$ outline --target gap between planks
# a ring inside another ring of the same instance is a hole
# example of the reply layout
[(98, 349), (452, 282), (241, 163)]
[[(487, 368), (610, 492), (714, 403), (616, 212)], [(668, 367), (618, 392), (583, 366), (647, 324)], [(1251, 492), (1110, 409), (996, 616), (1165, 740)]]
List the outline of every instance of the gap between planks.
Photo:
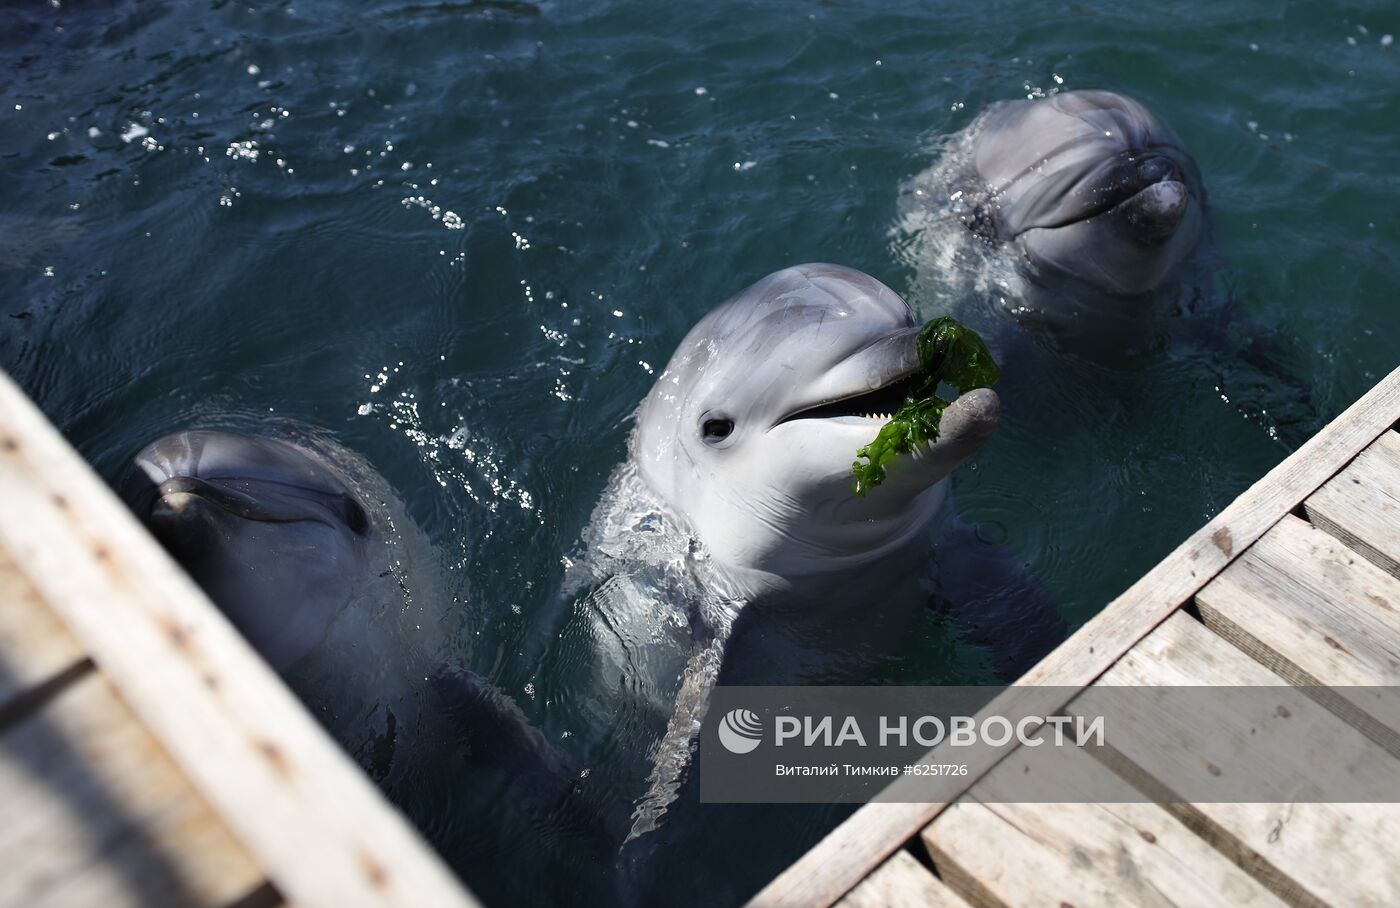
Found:
[(1343, 471), (1329, 481), (1305, 502), (1306, 515), (1312, 524), (1326, 531), (1393, 577), (1400, 579), (1400, 433), (1392, 431), (1385, 433), (1364, 451)]
[[(1185, 613), (1178, 613), (1160, 626), (1069, 705), (1070, 715), (1093, 716), (1109, 711), (1119, 719), (1109, 728), (1107, 746), (1092, 753), (1288, 903), (1316, 908), (1328, 905), (1393, 905), (1400, 901), (1400, 863), (1395, 862), (1392, 831), (1400, 817), (1400, 803), (1338, 803), (1316, 800), (1312, 779), (1345, 771), (1373, 791), (1393, 791), (1400, 782), (1400, 761), (1320, 704)], [(1199, 709), (1188, 700), (1161, 700), (1164, 708), (1131, 721), (1138, 691), (1174, 686), (1254, 690), (1242, 699), (1223, 701), (1219, 709)], [(1179, 791), (1211, 785), (1206, 776), (1223, 780), (1249, 776), (1252, 788), (1273, 792), (1268, 802), (1186, 802)]]

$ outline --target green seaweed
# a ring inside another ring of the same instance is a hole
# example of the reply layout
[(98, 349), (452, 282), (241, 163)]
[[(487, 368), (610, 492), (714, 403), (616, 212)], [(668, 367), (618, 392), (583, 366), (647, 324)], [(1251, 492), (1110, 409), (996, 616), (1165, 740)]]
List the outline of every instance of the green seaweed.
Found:
[(990, 352), (979, 335), (946, 315), (923, 325), (917, 341), (917, 350), (923, 374), (920, 382), (871, 443), (858, 450), (852, 468), (855, 479), (852, 490), (860, 497), (886, 479), (886, 464), (898, 455), (908, 453), (920, 444), (936, 441), (942, 416), (950, 402), (937, 396), (938, 385), (945, 381), (961, 394), (977, 388), (991, 387), (999, 379), (999, 370)]

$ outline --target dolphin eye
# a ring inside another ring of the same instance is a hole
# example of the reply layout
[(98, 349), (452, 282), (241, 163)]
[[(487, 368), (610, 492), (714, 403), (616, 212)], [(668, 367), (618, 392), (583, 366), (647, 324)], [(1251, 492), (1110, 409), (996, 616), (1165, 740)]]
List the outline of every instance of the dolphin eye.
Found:
[(734, 428), (733, 420), (722, 417), (713, 417), (705, 420), (702, 424), (702, 434), (705, 441), (712, 444), (722, 441), (730, 436)]

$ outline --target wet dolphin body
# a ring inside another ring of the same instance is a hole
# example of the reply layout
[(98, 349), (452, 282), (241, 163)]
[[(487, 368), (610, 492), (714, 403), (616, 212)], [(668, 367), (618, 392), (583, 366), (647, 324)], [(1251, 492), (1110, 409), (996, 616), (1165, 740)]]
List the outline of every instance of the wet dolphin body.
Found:
[(1152, 291), (1196, 248), (1203, 234), (1205, 196), (1198, 167), (1175, 133), (1143, 104), (1122, 95), (1105, 91), (1074, 91), (1041, 100), (1004, 102), (993, 106), (969, 128), (971, 158), (957, 188), (964, 225), (986, 240), (1014, 245), (1034, 269), (1069, 276), (1108, 294), (1132, 296)]
[(1010, 323), (1039, 326), (1044, 336), (1096, 359), (1120, 359), (1125, 350), (1140, 351), (1161, 345), (1161, 312), (1198, 304), (1197, 297), (1209, 297), (1209, 254), (1196, 254), (1208, 229), (1199, 168), (1174, 133), (1144, 105), (1112, 92), (1085, 91), (993, 104), (964, 129), (944, 139), (934, 164), (903, 186), (893, 249), (916, 272), (912, 292), (923, 304), (950, 311), (977, 330), (1009, 361), (1024, 358), (1001, 347)]
[(888, 481), (861, 498), (852, 493), (853, 452), (871, 440), (902, 402), (920, 368), (915, 344), (919, 329), (910, 308), (895, 292), (866, 274), (836, 265), (808, 264), (771, 274), (712, 311), (684, 338), (639, 409), (629, 454), (641, 480), (683, 519), (706, 548), (716, 578), (732, 596), (753, 599), (801, 595), (906, 549), (944, 508), (949, 472), (988, 441), (997, 422), (999, 403), (995, 392), (984, 388), (959, 397), (944, 414), (939, 441), (902, 457), (890, 468)]
[[(476, 768), (503, 769), (530, 789), (526, 805), (576, 818), (582, 810), (572, 797), (571, 769), (558, 753), (544, 746), (508, 697), (457, 665), (435, 662), (442, 640), (427, 638), (445, 606), (430, 573), (431, 553), (387, 483), (363, 460), (314, 430), (253, 435), (211, 430), (182, 431), (160, 438), (137, 454), (118, 488), (129, 506), (253, 646), (288, 682), (338, 740), (383, 782), (405, 740), (422, 748), (429, 738), (468, 756), (465, 762)], [(412, 784), (418, 770), (397, 774), (390, 786)]]
[[(1199, 168), (1182, 141), (1163, 120), (1137, 100), (1109, 91), (1072, 91), (1038, 99), (994, 103), (963, 130), (948, 138), (937, 161), (905, 187), (894, 249), (916, 272), (914, 296), (951, 311), (981, 333), (1010, 366), (1003, 386), (1009, 402), (1023, 403), (1016, 386), (1043, 384), (1047, 369), (1062, 371), (1063, 361), (1047, 363), (1039, 348), (1049, 346), (1125, 372), (1135, 371), (1172, 348), (1207, 362), (1222, 390), (1247, 417), (1276, 426), (1312, 422), (1311, 394), (1290, 363), (1299, 355), (1296, 343), (1256, 321), (1217, 288), (1218, 254), (1211, 248), (1204, 187)], [(1018, 325), (1042, 330), (1016, 331)]]
[(138, 452), (119, 489), (135, 513), (265, 659), (280, 673), (287, 673), (327, 638), (333, 621), (362, 603), (372, 609), (396, 598), (387, 543), (394, 535), (383, 500), (364, 485), (369, 480), (381, 492), (382, 480), (328, 445), (218, 431), (181, 431), (160, 439)]
[[(927, 561), (930, 527), (948, 512), (948, 474), (989, 440), (998, 420), (998, 396), (986, 388), (962, 395), (947, 409), (938, 441), (892, 463), (887, 482), (859, 498), (852, 491), (851, 463), (900, 403), (918, 369), (917, 324), (906, 302), (879, 281), (854, 269), (810, 263), (772, 273), (707, 314), (683, 339), (638, 410), (627, 460), (616, 470), (584, 534), (585, 555), (571, 570), (576, 586), (592, 588), (580, 609), (594, 628), (588, 635), (613, 650), (600, 662), (598, 686), (624, 699), (646, 689), (669, 721), (650, 768), (648, 792), (635, 805), (630, 839), (656, 827), (683, 780), (694, 728), (702, 717), (737, 617), (752, 607), (832, 614), (881, 599)], [(605, 728), (621, 710), (603, 703), (585, 724)], [(635, 679), (639, 672), (680, 680), (677, 688)]]

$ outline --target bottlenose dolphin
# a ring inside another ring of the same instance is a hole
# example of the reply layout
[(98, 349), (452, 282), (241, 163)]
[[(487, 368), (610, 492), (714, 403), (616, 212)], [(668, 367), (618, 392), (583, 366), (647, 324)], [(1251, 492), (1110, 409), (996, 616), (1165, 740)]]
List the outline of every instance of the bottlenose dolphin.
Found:
[(441, 594), (430, 549), (387, 482), (366, 462), (316, 429), (268, 426), (257, 435), (215, 430), (178, 431), (149, 444), (135, 456), (118, 489), (128, 505), (266, 661), (270, 663), (348, 751), (387, 787), (415, 785), (427, 752), (414, 754), (415, 770), (388, 777), (405, 740), (422, 750), (443, 747), (466, 752), (469, 766), (494, 770), (509, 762), (509, 778), (523, 781), (527, 798), (549, 815), (562, 802), (574, 816), (572, 769), (556, 752), (546, 747), (509, 698), (454, 663), (440, 661), (446, 642), (435, 634), (448, 603)]
[[(892, 234), (893, 251), (916, 272), (911, 294), (925, 305), (951, 313), (980, 332), (1009, 365), (1004, 384), (1006, 399), (1022, 404), (1018, 384), (1035, 390), (1050, 369), (1063, 370), (1062, 357), (1049, 364), (1043, 354), (1047, 347), (1126, 374), (1137, 373), (1169, 350), (1185, 351), (1215, 373), (1221, 390), (1246, 417), (1277, 427), (1310, 420), (1309, 391), (1287, 363), (1298, 355), (1295, 343), (1253, 320), (1217, 281), (1223, 262), (1210, 243), (1206, 195), (1199, 167), (1177, 134), (1144, 104), (1120, 94), (1098, 90), (1062, 92), (1043, 99), (998, 102), (980, 113), (967, 127), (946, 138), (933, 165), (902, 187), (899, 221)], [(1279, 393), (1257, 392), (1272, 386), (1287, 388)]]
[[(394, 538), (386, 508), (380, 506), (383, 483), (366, 465), (355, 464), (345, 450), (288, 439), (197, 429), (165, 436), (138, 452), (118, 489), (134, 512), (267, 661), (284, 674), (323, 641), (334, 619), (366, 597), (395, 599), (389, 539)], [(378, 494), (365, 494), (370, 481)]]
[[(656, 827), (682, 780), (695, 733), (737, 619), (753, 606), (839, 614), (862, 602), (879, 601), (928, 560), (930, 528), (948, 509), (948, 474), (989, 441), (998, 420), (999, 397), (987, 388), (963, 394), (945, 411), (938, 440), (893, 462), (886, 482), (860, 498), (853, 493), (851, 468), (856, 450), (873, 439), (921, 369), (915, 347), (919, 326), (905, 301), (878, 280), (853, 269), (828, 264), (805, 264), (771, 274), (708, 313), (686, 335), (638, 409), (627, 460), (615, 471), (584, 535), (585, 554), (570, 567), (570, 587), (590, 590), (580, 606), (595, 641), (616, 641), (598, 669), (599, 688), (634, 700), (641, 690), (671, 719), (653, 757), (647, 793), (635, 804), (630, 839)], [(640, 666), (658, 677), (679, 678), (678, 688), (634, 680)], [(602, 706), (588, 724), (606, 727), (619, 708)]]
[(759, 281), (705, 316), (682, 341), (638, 411), (629, 453), (641, 480), (684, 520), (703, 544), (728, 596), (751, 599), (800, 592), (899, 552), (929, 524), (946, 501), (948, 473), (988, 441), (997, 422), (999, 401), (989, 388), (960, 396), (945, 413), (938, 442), (899, 459), (884, 486), (861, 498), (851, 492), (853, 452), (870, 441), (901, 403), (921, 368), (916, 349), (918, 326), (905, 300), (870, 275), (836, 265), (810, 264), (784, 269)]
[(1007, 312), (1021, 322), (1037, 323), (1094, 355), (1153, 345), (1153, 291), (1173, 285), (1169, 279), (1193, 261), (1207, 231), (1206, 198), (1198, 166), (1173, 131), (1142, 104), (1110, 91), (1075, 91), (1043, 99), (999, 102), (977, 116), (966, 128), (946, 139), (934, 164), (903, 187), (900, 220), (894, 232), (895, 252), (915, 269), (917, 296), (946, 308), (986, 336), (995, 350)]
[(1024, 100), (995, 104), (968, 129), (972, 154), (960, 188), (961, 220), (969, 230), (988, 241), (1014, 244), (1034, 268), (1068, 275), (1113, 295), (1132, 296), (1152, 291), (1197, 246), (1203, 233), (1205, 195), (1197, 165), (1173, 131), (1143, 104), (1119, 94), (1105, 91), (1073, 91), (1034, 101)]

